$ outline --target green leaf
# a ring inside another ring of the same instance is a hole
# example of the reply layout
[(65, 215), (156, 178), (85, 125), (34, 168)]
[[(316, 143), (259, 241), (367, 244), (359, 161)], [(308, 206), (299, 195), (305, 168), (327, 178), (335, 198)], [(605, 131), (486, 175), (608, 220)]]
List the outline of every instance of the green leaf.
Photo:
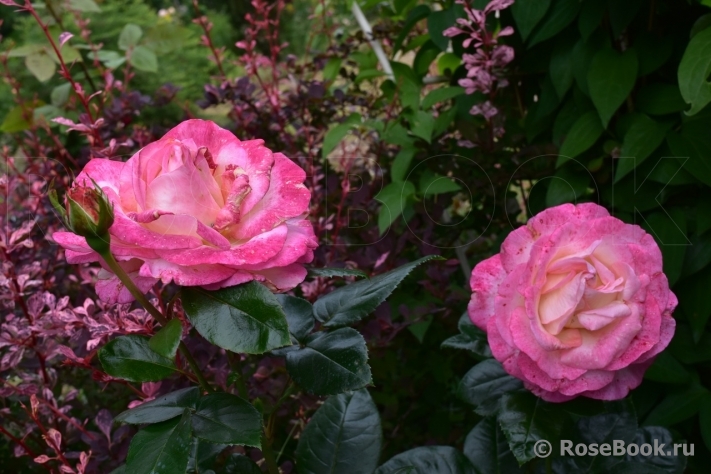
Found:
[(159, 397), (153, 400), (143, 403), (137, 407), (125, 411), (121, 413), (115, 418), (114, 422), (118, 423), (137, 424), (152, 424), (168, 420), (176, 417), (182, 414), (185, 408), (195, 408), (197, 401), (200, 396), (200, 391), (198, 387), (190, 387), (175, 391)]
[(675, 157), (688, 158), (684, 163), (684, 169), (693, 174), (695, 178), (699, 180), (708, 186), (711, 186), (711, 160), (709, 159), (711, 148), (711, 140), (704, 131), (709, 124), (709, 121), (694, 121), (683, 126), (681, 135), (672, 131), (667, 134), (667, 144)]
[(668, 210), (664, 210), (645, 216), (642, 227), (654, 237), (661, 250), (663, 258), (663, 269), (670, 286), (674, 286), (681, 276), (686, 250), (692, 244), (686, 235), (687, 229), (685, 213), (679, 207), (675, 207)]
[(639, 114), (634, 117), (632, 124), (624, 136), (620, 156), (625, 158), (618, 161), (618, 164), (615, 175), (615, 183), (619, 181), (647, 158), (664, 142), (667, 129), (669, 128), (668, 124), (656, 122), (643, 114)]
[(50, 57), (50, 56), (43, 52), (37, 52), (29, 55), (25, 57), (25, 65), (30, 72), (41, 82), (45, 82), (53, 76), (56, 70), (56, 64)]
[(338, 76), (341, 66), (342, 62), (341, 58), (330, 58), (324, 67), (323, 72), (323, 76), (326, 81), (331, 81), (335, 80)]
[(637, 52), (639, 64), (639, 76), (645, 76), (657, 70), (669, 60), (674, 50), (674, 42), (672, 37), (665, 35), (661, 36), (647, 32), (642, 32), (636, 39), (634, 43), (634, 48)]
[(441, 257), (430, 255), (409, 263), (385, 273), (341, 287), (319, 298), (314, 304), (314, 314), (317, 320), (321, 321), (325, 327), (333, 328), (353, 324), (372, 312), (383, 302), (412, 270), (421, 264)]
[(449, 27), (454, 26), (457, 19), (464, 17), (464, 10), (462, 6), (456, 4), (446, 10), (431, 12), (427, 18), (428, 31), (431, 39), (434, 43), (442, 51), (447, 50), (450, 41), (450, 37), (444, 37), (443, 32)]
[(429, 40), (419, 47), (413, 62), (413, 71), (420, 76), (425, 76), (428, 72), (431, 65), (441, 52), (440, 48), (436, 45), (433, 41)]
[(678, 72), (678, 78), (681, 95), (687, 103), (691, 104), (691, 108), (687, 111), (687, 115), (695, 115), (711, 101), (711, 83), (707, 80), (711, 70), (711, 29), (705, 29), (694, 36), (690, 41), (679, 65)]
[[(686, 463), (687, 458), (680, 453), (676, 456), (672, 454), (659, 456), (653, 452), (651, 456), (646, 456), (641, 453), (635, 456), (627, 455), (627, 459), (633, 462), (629, 464), (635, 464), (644, 468), (637, 471), (641, 474), (647, 474), (649, 468), (657, 468), (664, 473), (681, 473), (685, 471)], [(654, 426), (656, 427), (643, 427), (638, 429), (633, 441), (636, 445), (641, 446), (647, 444), (654, 446), (655, 444), (663, 444), (670, 448), (675, 442), (669, 430), (663, 427)], [(664, 449), (663, 452), (670, 452), (670, 449)], [(617, 472), (617, 466), (615, 466), (615, 472)]]
[(429, 15), (431, 10), (427, 5), (418, 5), (409, 12), (408, 16), (399, 33), (394, 43), (393, 52), (394, 53), (401, 49), (403, 41), (406, 39), (408, 34), (417, 23)]
[(191, 322), (197, 331), (210, 342), (224, 349), (238, 353), (260, 354), (290, 344), (287, 320), (278, 300), (266, 287), (257, 282), (253, 281), (248, 283), (215, 291), (208, 291), (195, 287), (183, 287), (182, 292), (183, 306)]
[(644, 378), (650, 380), (665, 383), (679, 384), (689, 382), (691, 375), (688, 370), (667, 351), (664, 351), (655, 358), (653, 365), (645, 372)]
[(576, 163), (558, 169), (555, 174), (551, 179), (546, 194), (546, 206), (551, 207), (567, 202), (575, 203), (585, 195), (590, 181), (591, 176), (588, 171)]
[(548, 403), (528, 392), (504, 394), (498, 416), (498, 421), (504, 434), (508, 440), (512, 452), (521, 465), (536, 457), (534, 450), (535, 443), (540, 440), (546, 440), (555, 445), (559, 440), (561, 431), (565, 423), (567, 416), (565, 412), (557, 408), (556, 404)]
[(583, 3), (582, 9), (578, 18), (578, 27), (583, 40), (584, 42), (595, 31), (602, 22), (607, 7), (606, 2), (598, 0), (588, 0)]
[(137, 45), (143, 34), (143, 30), (139, 25), (132, 24), (125, 25), (120, 34), (118, 41), (118, 45), (121, 50), (125, 51)]
[(582, 3), (578, 0), (553, 0), (552, 4), (545, 17), (529, 38), (529, 47), (548, 39), (556, 35), (572, 22), (576, 17)]
[(610, 119), (632, 91), (637, 77), (638, 63), (635, 50), (631, 48), (622, 53), (607, 48), (598, 52), (594, 57), (591, 63), (587, 78), (591, 98), (600, 116), (603, 127), (607, 127)]
[(702, 402), (699, 415), (699, 421), (701, 434), (707, 449), (711, 451), (711, 397), (706, 397)]
[(187, 470), (186, 472), (190, 474), (202, 474), (215, 473), (210, 469), (214, 466), (216, 458), (227, 446), (223, 444), (215, 444), (193, 437), (191, 447), (191, 452)]
[(457, 391), (459, 397), (466, 402), (478, 407), (477, 413), (486, 414), (495, 411), (502, 395), (522, 388), (522, 383), (517, 379), (511, 376), (505, 371), (500, 363), (494, 359), (488, 359), (477, 364), (464, 376), (459, 385)]
[(296, 462), (300, 474), (372, 474), (378, 464), (382, 440), (382, 430), (378, 411), (366, 388), (356, 391), (330, 397), (315, 413), (300, 436), (296, 452)]
[(441, 344), (441, 348), (451, 348), (468, 350), (484, 358), (491, 358), (492, 356), (487, 339), (487, 334), (472, 323), (466, 311), (460, 318), (458, 325), (461, 334), (450, 337)]
[(555, 46), (551, 55), (551, 59), (549, 67), (549, 74), (558, 97), (562, 99), (567, 91), (572, 85), (574, 79), (571, 54), (575, 45), (571, 42), (562, 41)]
[(510, 8), (516, 24), (519, 33), (524, 42), (526, 40), (535, 27), (543, 18), (550, 5), (551, 0), (539, 0), (535, 1), (523, 1), (515, 2)]
[(277, 298), (284, 311), (290, 332), (297, 340), (302, 341), (310, 334), (314, 327), (314, 320), (313, 309), (311, 303), (304, 299), (284, 294), (278, 294)]
[(339, 145), (353, 127), (353, 124), (349, 123), (342, 123), (330, 129), (325, 135), (322, 147), (322, 156), (325, 158)]
[(624, 2), (609, 0), (608, 3), (608, 11), (609, 19), (613, 32), (614, 37), (619, 37), (622, 32), (633, 19), (639, 10), (643, 0), (628, 0)]
[(402, 148), (393, 161), (391, 169), (391, 178), (394, 183), (401, 183), (405, 181), (411, 162), (416, 152), (415, 148)]
[(28, 129), (33, 126), (34, 109), (43, 106), (45, 102), (39, 101), (35, 101), (33, 102), (24, 104), (24, 106), (17, 106), (11, 109), (5, 117), (0, 127), (0, 131), (7, 133), (14, 133), (23, 131)]
[(298, 350), (289, 352), (286, 356), (286, 366), (287, 370), (296, 383), (305, 390), (316, 395), (331, 395), (362, 388), (371, 382), (371, 375), (365, 341), (358, 331), (351, 328), (341, 328), (331, 332), (318, 332), (305, 338), (303, 347)]
[(35, 54), (46, 51), (46, 46), (43, 44), (27, 44), (14, 48), (7, 53), (7, 56), (11, 58), (14, 57), (26, 57), (30, 55)]
[(245, 455), (233, 453), (226, 462), (222, 472), (224, 474), (262, 474), (262, 471), (257, 464)]
[(427, 196), (435, 195), (459, 191), (463, 188), (455, 181), (451, 178), (427, 172), (421, 176), (419, 184), (419, 190), (422, 195)]
[(137, 335), (128, 335), (113, 339), (98, 351), (98, 357), (105, 372), (111, 376), (133, 382), (142, 382), (159, 381), (171, 375), (175, 369), (173, 361), (154, 352), (149, 345), (149, 338)]
[(652, 115), (662, 115), (680, 112), (687, 107), (677, 85), (654, 83), (643, 87), (636, 93), (635, 104), (638, 111)]
[(137, 46), (131, 53), (129, 59), (129, 63), (138, 70), (146, 72), (158, 72), (158, 65), (157, 58), (154, 52), (143, 46)]
[(691, 326), (695, 342), (698, 342), (703, 334), (711, 314), (711, 298), (706, 297), (709, 288), (711, 288), (711, 268), (707, 268), (693, 276), (684, 280), (675, 291), (679, 298), (680, 306)]
[(422, 102), (421, 106), (423, 110), (428, 109), (434, 105), (464, 94), (464, 87), (454, 86), (452, 87), (441, 87), (432, 91), (426, 95)]
[(600, 122), (600, 119), (595, 111), (589, 111), (576, 120), (567, 134), (560, 149), (560, 155), (556, 165), (558, 167), (570, 159), (574, 158), (586, 151), (598, 140), (604, 130)]
[(488, 474), (495, 473), (506, 474), (523, 472), (519, 467), (516, 459), (510, 450), (508, 443), (495, 418), (490, 416), (479, 421), (466, 437), (463, 451), (474, 467), (474, 473), (479, 474)]
[(416, 448), (399, 454), (393, 457), (388, 461), (377, 469), (373, 474), (432, 474), (436, 473), (447, 474), (475, 474), (474, 468), (468, 459), (460, 452), (453, 447), (445, 446), (426, 446)]
[(46, 122), (50, 127), (60, 125), (50, 120), (58, 117), (62, 115), (62, 111), (58, 108), (53, 105), (44, 105), (33, 110), (33, 121), (36, 123)]
[(67, 82), (56, 87), (52, 89), (51, 96), (51, 102), (53, 106), (59, 107), (63, 106), (67, 102), (71, 88), (71, 83)]
[(131, 441), (126, 462), (126, 472), (133, 474), (172, 474), (185, 472), (189, 461), (191, 443), (190, 410), (185, 408), (182, 417), (147, 426), (138, 432)]
[(326, 268), (308, 268), (308, 274), (312, 276), (329, 278), (334, 277), (346, 277), (367, 278), (368, 276), (365, 272), (356, 269), (340, 268), (334, 268), (328, 267)]
[[(437, 70), (440, 75), (445, 76), (451, 76), (455, 72), (462, 62), (460, 57), (453, 53), (446, 52), (448, 53), (441, 54), (437, 59)], [(449, 89), (447, 88), (440, 88), (443, 89)]]
[(102, 11), (100, 7), (92, 0), (69, 0), (69, 9), (74, 10), (81, 12), (94, 12), (98, 13)]
[(415, 194), (415, 185), (408, 181), (402, 182), (393, 182), (384, 187), (374, 198), (382, 204), (379, 214), (379, 219), (378, 223), (381, 236), (402, 213), (409, 198)]
[(669, 394), (649, 413), (644, 422), (644, 426), (669, 426), (680, 422), (692, 417), (698, 413), (701, 407), (703, 401), (711, 397), (711, 393), (705, 388), (699, 385), (694, 384), (685, 390)]
[(431, 108), (435, 104), (449, 100), (460, 95), (464, 94), (465, 91), (463, 87), (454, 86), (452, 87), (445, 87), (436, 89), (428, 93), (422, 101), (420, 107), (424, 110)]
[(415, 136), (421, 138), (431, 144), (432, 135), (434, 130), (435, 120), (432, 114), (424, 111), (419, 110), (409, 117), (411, 127), (410, 132)]
[(261, 446), (262, 416), (260, 412), (247, 401), (235, 395), (224, 393), (211, 393), (198, 399), (196, 410), (192, 418), (192, 427), (194, 436), (205, 441), (222, 444), (251, 446), (259, 448)]
[(162, 328), (153, 336), (149, 339), (149, 347), (154, 351), (162, 356), (170, 359), (174, 358), (182, 337), (182, 323), (177, 319), (173, 319), (168, 322), (166, 326)]

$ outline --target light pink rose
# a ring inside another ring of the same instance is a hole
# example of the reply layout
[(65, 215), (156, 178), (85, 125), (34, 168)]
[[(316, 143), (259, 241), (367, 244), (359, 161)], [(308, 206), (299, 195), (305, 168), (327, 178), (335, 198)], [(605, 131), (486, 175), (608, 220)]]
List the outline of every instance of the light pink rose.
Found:
[[(310, 192), (304, 185), (305, 172), (281, 153), (273, 153), (264, 146), (262, 140), (241, 141), (228, 131), (209, 121), (189, 120), (172, 129), (161, 139), (143, 148), (126, 162), (92, 159), (76, 179), (78, 183), (89, 182), (89, 176), (102, 188), (114, 206), (115, 221), (110, 229), (112, 253), (141, 289), (146, 291), (159, 280), (167, 283), (216, 289), (255, 280), (261, 281), (276, 290), (288, 290), (301, 283), (307, 274), (302, 264), (311, 262), (317, 243), (311, 224), (306, 217), (309, 208)], [(99, 256), (88, 247), (84, 238), (69, 232), (53, 233), (53, 239), (65, 248), (68, 262), (75, 263), (100, 261)], [(133, 298), (113, 274), (104, 269), (100, 272), (97, 292), (103, 301), (128, 303)]]
[(504, 240), (500, 253), (478, 264), (472, 273), (470, 282), (473, 293), (468, 309), (472, 322), (487, 332), (493, 356), (501, 362), (508, 373), (522, 380), (527, 388), (547, 401), (560, 402), (581, 396), (605, 400), (621, 399), (641, 383), (643, 375), (655, 356), (670, 343), (676, 323), (670, 315), (678, 303), (662, 270), (661, 252), (652, 237), (637, 226), (623, 223), (597, 204), (564, 204), (544, 211), (529, 220), (528, 224), (515, 230)]

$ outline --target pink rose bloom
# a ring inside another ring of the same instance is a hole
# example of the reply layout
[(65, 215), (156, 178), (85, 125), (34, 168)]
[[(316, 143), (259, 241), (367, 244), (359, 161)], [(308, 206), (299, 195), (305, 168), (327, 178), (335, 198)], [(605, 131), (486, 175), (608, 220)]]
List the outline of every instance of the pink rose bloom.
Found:
[(528, 389), (546, 401), (561, 402), (580, 396), (606, 400), (621, 399), (641, 383), (644, 373), (658, 353), (668, 345), (674, 333), (675, 321), (670, 315), (678, 303), (662, 270), (661, 252), (652, 237), (637, 226), (626, 224), (612, 216), (601, 206), (589, 203), (577, 205), (566, 204), (548, 209), (529, 220), (528, 224), (510, 233), (503, 243), (500, 253), (478, 264), (472, 273), (470, 282), (473, 293), (468, 309), (472, 322), (487, 332), (492, 352), (508, 373), (522, 380)]
[[(185, 286), (199, 286), (211, 290), (257, 280), (276, 290), (288, 290), (301, 283), (307, 274), (302, 264), (311, 262), (317, 243), (311, 224), (306, 217), (309, 208), (310, 192), (304, 185), (305, 172), (281, 153), (273, 153), (259, 140), (242, 141), (210, 121), (188, 120), (169, 131), (163, 138), (143, 148), (124, 163), (105, 159), (91, 159), (75, 181), (91, 186), (90, 177), (102, 188), (114, 206), (115, 221), (109, 230), (111, 237), (111, 251), (141, 290), (146, 291), (159, 280)], [(52, 238), (65, 249), (69, 263), (100, 262), (99, 256), (89, 248), (84, 238), (69, 232), (55, 232)], [(102, 300), (109, 302), (130, 302), (133, 298), (114, 275), (105, 269), (100, 272), (97, 292)]]

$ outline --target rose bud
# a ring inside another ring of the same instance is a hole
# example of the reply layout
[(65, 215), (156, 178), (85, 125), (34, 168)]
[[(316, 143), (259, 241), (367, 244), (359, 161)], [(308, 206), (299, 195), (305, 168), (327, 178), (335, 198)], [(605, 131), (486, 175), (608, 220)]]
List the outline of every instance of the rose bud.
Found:
[(75, 185), (66, 192), (64, 208), (60, 204), (55, 190), (50, 191), (50, 199), (54, 207), (60, 214), (66, 226), (74, 233), (86, 238), (88, 246), (100, 253), (104, 250), (108, 250), (110, 237), (108, 231), (114, 221), (113, 209), (105, 193), (96, 184), (92, 187), (75, 183)]

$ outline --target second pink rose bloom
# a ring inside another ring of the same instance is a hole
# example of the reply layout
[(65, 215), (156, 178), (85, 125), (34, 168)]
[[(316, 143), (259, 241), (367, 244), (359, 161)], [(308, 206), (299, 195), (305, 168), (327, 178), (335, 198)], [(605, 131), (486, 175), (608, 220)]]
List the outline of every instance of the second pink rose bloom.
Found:
[(478, 264), (471, 275), (472, 298), (469, 305), (469, 314), (473, 323), (485, 331), (494, 357), (501, 362), (508, 373), (522, 380), (528, 389), (548, 401), (561, 402), (580, 396), (606, 400), (621, 399), (641, 383), (644, 373), (659, 352), (666, 348), (674, 334), (675, 322), (671, 314), (678, 303), (662, 270), (662, 255), (654, 239), (638, 226), (627, 224), (609, 215), (606, 209), (595, 203), (576, 205), (566, 204), (548, 209), (530, 219), (527, 225), (514, 230), (504, 241), (500, 253)]
[[(305, 172), (281, 153), (274, 153), (265, 147), (262, 140), (241, 141), (228, 131), (209, 121), (189, 120), (172, 129), (161, 139), (146, 146), (125, 162), (93, 158), (75, 180), (79, 184), (95, 181), (107, 195), (114, 207), (115, 222), (110, 229), (112, 253), (141, 289), (146, 291), (159, 281), (216, 289), (255, 280), (261, 281), (275, 290), (288, 290), (301, 283), (307, 274), (302, 264), (311, 262), (317, 241), (308, 218), (310, 191), (304, 186)], [(65, 249), (69, 263), (100, 262), (99, 256), (88, 247), (84, 238), (69, 232), (55, 232), (52, 238)], [(102, 269), (96, 291), (103, 300), (109, 302), (130, 302), (133, 298), (112, 273)]]

